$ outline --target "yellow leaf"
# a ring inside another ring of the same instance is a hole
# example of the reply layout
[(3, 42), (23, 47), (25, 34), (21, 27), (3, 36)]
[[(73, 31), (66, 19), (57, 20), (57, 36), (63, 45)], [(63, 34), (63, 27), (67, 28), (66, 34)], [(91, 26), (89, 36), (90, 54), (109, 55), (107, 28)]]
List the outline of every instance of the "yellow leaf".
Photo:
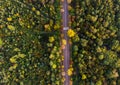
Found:
[(19, 64), (14, 64), (12, 67), (14, 68), (12, 69), (16, 69), (18, 65)]
[(57, 25), (54, 25), (54, 30), (56, 30), (60, 28), (59, 24), (55, 24)]
[(54, 25), (53, 24), (53, 20), (50, 20), (50, 26)]
[(55, 38), (54, 40), (54, 37), (49, 37), (49, 42), (54, 42)]
[(40, 11), (37, 10), (36, 13), (36, 15), (40, 15)]
[(53, 64), (52, 67), (54, 69), (57, 67), (56, 64)]
[(87, 78), (85, 74), (82, 74), (82, 80), (85, 80)]
[(72, 69), (68, 69), (67, 73), (69, 77), (70, 76), (72, 75)]
[(11, 63), (16, 63), (17, 62), (15, 58), (11, 57), (10, 60)]
[(23, 58), (27, 55), (19, 53), (18, 56), (22, 58)]
[(4, 45), (3, 44), (3, 42), (1, 38), (0, 39), (0, 46)]
[(71, 29), (69, 29), (67, 33), (68, 36), (70, 37), (74, 37), (75, 36), (75, 32)]
[(49, 24), (45, 24), (44, 27), (46, 31), (50, 31), (51, 29), (50, 30), (50, 25)]
[(6, 26), (8, 27), (8, 29), (13, 31), (14, 29), (15, 31), (15, 27), (11, 25)]
[(62, 39), (62, 45), (66, 45), (67, 43), (65, 39)]
[(13, 18), (9, 17), (8, 16), (7, 21), (12, 21), (12, 19)]
[(35, 11), (37, 9), (34, 7), (32, 7), (32, 11)]

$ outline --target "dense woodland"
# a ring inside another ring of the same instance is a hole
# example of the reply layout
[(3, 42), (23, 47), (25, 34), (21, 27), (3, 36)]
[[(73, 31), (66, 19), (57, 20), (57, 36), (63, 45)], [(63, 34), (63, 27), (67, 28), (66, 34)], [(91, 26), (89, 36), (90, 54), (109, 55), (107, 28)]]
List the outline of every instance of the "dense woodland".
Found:
[[(61, 50), (60, 42), (62, 41), (63, 44), (66, 44), (65, 40), (60, 38), (61, 34), (61, 7), (60, 0), (0, 0), (0, 85), (63, 85), (64, 79), (60, 74), (64, 75), (60, 69), (65, 67), (61, 63), (64, 59), (61, 53), (60, 48)], [(70, 39), (69, 41), (71, 45), (71, 50), (70, 67), (67, 74), (71, 77), (70, 81), (72, 85), (120, 85), (120, 0), (68, 0), (69, 6), (68, 4), (69, 16), (69, 26), (70, 28), (67, 33)]]

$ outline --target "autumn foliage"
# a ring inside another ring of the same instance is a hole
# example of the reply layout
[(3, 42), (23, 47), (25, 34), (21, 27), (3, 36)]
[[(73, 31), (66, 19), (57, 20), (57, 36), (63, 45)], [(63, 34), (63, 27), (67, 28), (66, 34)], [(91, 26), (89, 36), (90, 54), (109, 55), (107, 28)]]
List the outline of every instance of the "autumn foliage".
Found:
[[(63, 85), (64, 80), (60, 75), (65, 75), (64, 71), (62, 74), (61, 68), (65, 67), (60, 65), (64, 58), (61, 54), (60, 40), (64, 45), (67, 42), (63, 39), (60, 39), (61, 34), (61, 15), (60, 13), (61, 9), (60, 0), (1, 0), (0, 3), (0, 84), (11, 85)], [(67, 34), (70, 39), (69, 41), (71, 46), (71, 52), (70, 67), (67, 72), (70, 77), (71, 75), (71, 83), (74, 85), (105, 85), (103, 84), (112, 85), (120, 85), (120, 10), (120, 0), (68, 0), (69, 4), (68, 8), (69, 10), (69, 25), (70, 29), (68, 30)]]

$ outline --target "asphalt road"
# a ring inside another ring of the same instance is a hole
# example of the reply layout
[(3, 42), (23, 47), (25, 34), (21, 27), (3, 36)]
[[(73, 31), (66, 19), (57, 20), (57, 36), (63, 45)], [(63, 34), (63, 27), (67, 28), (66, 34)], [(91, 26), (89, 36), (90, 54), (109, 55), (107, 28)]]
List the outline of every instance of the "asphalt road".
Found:
[[(61, 14), (62, 14), (62, 27), (64, 28), (62, 29), (62, 33), (64, 36), (63, 36), (63, 39), (65, 39), (66, 40), (66, 45), (65, 45), (65, 48), (62, 50), (63, 56), (64, 56), (63, 66), (64, 65), (64, 72), (65, 72), (65, 75), (64, 78), (65, 78), (64, 85), (69, 85), (70, 77), (68, 76), (67, 71), (68, 71), (70, 65), (69, 64), (70, 63), (70, 44), (69, 44), (69, 37), (67, 36), (67, 31), (68, 29), (66, 29), (66, 28), (68, 28), (68, 22), (69, 22), (68, 16), (69, 14), (68, 14), (68, 3), (67, 3), (67, 0), (61, 0), (61, 4), (63, 8)], [(64, 29), (65, 28), (65, 29)]]

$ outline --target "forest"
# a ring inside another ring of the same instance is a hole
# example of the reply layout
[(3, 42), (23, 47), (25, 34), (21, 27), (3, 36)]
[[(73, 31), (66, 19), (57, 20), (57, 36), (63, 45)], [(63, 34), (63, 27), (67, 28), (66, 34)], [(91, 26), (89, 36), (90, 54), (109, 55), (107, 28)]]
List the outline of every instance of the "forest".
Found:
[[(120, 0), (67, 0), (68, 5), (67, 4), (68, 10), (68, 19), (69, 17), (68, 24), (69, 28), (66, 34), (69, 39), (67, 43), (65, 39), (60, 37), (63, 36), (62, 29), (62, 20), (63, 20), (61, 12), (62, 6), (61, 2), (66, 0), (0, 0), (0, 85), (120, 85)], [(64, 49), (64, 45), (68, 44), (68, 42), (70, 46), (70, 50), (69, 68), (67, 72), (62, 71), (66, 67), (62, 63), (66, 57), (62, 55), (61, 49)], [(63, 76), (67, 74), (70, 77), (69, 84), (64, 84), (65, 79)]]

